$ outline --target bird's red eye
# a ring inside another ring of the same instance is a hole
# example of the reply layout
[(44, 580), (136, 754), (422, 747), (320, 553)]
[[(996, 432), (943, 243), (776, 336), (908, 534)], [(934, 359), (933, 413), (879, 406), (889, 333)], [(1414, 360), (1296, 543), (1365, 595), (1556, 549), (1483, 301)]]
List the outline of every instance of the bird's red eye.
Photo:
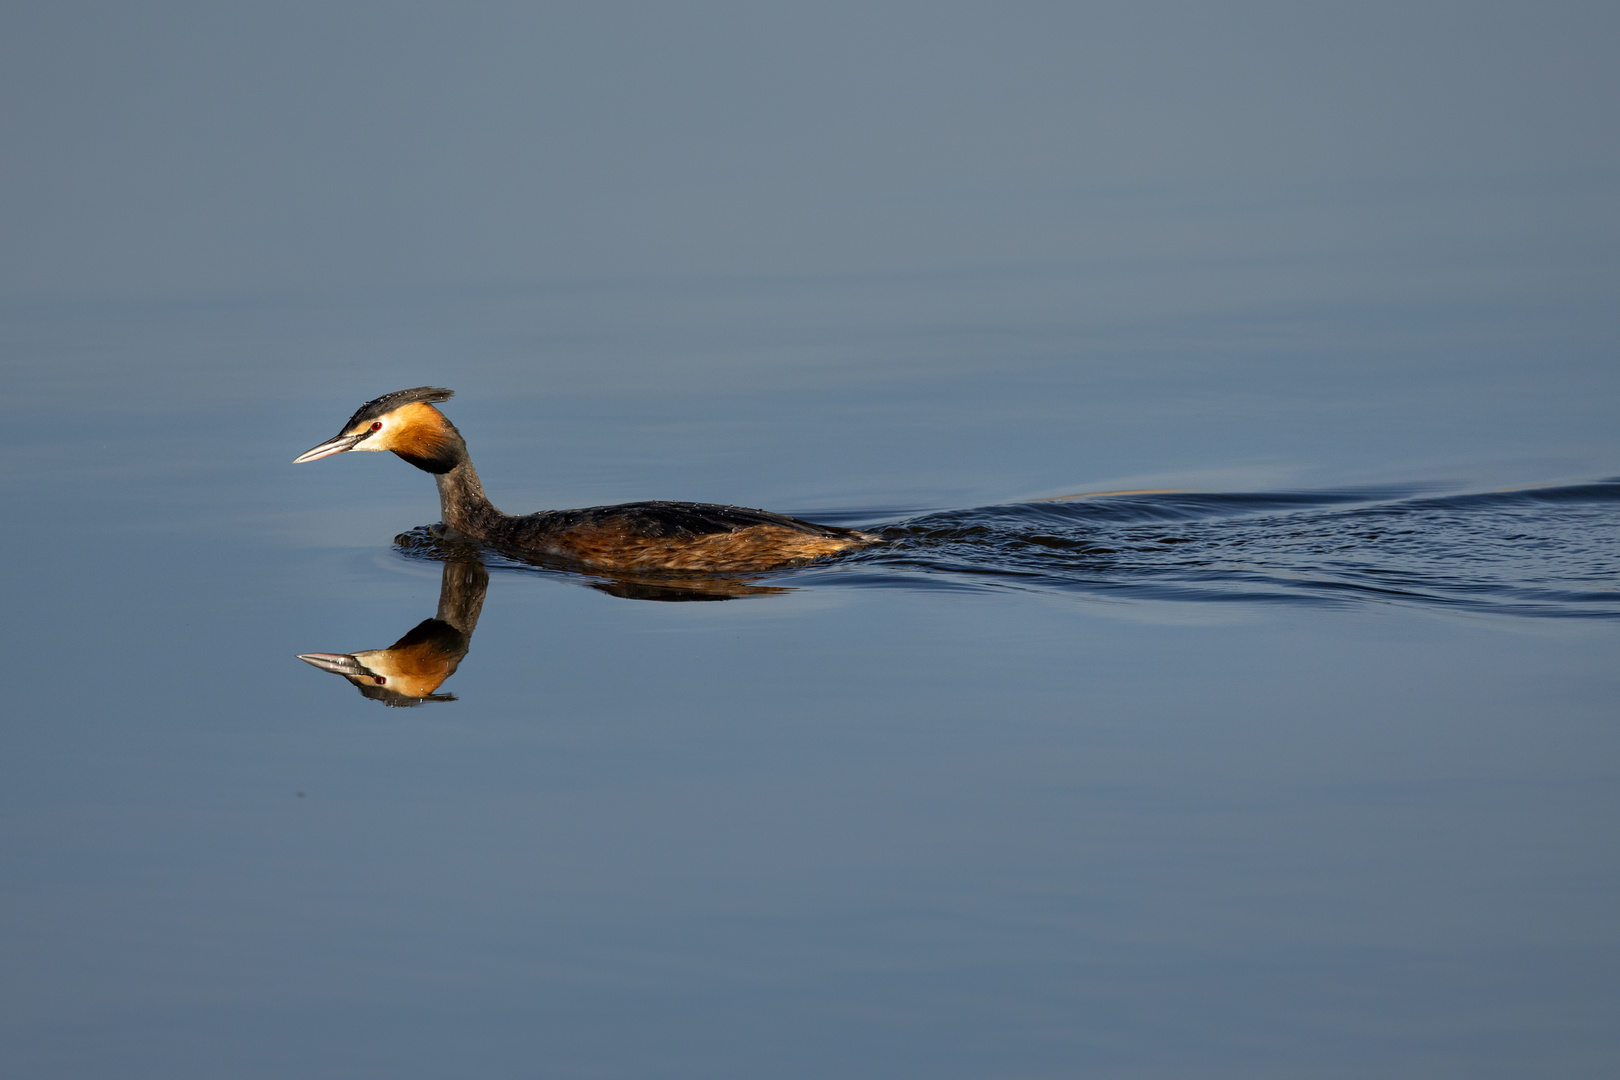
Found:
[(374, 676), (374, 683), (378, 685), (382, 685), (386, 683), (386, 678), (382, 676)]
[(380, 430), (383, 426), (380, 420), (372, 423), (369, 430), (373, 432)]

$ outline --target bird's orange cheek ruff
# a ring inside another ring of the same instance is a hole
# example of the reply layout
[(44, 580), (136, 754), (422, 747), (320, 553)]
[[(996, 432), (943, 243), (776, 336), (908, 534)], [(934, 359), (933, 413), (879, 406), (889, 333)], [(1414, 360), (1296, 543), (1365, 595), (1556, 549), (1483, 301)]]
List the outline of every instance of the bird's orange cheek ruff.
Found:
[(455, 444), (442, 415), (429, 404), (413, 403), (391, 413), (384, 428), (362, 444), (365, 448), (391, 451), (409, 463), (431, 473), (446, 472), (458, 463), (459, 457), (455, 452)]
[[(366, 441), (372, 445), (368, 448), (393, 451), (405, 455), (428, 458), (434, 457), (444, 449), (449, 441), (442, 415), (430, 405), (423, 403), (413, 403), (402, 407), (387, 417), (385, 428)], [(361, 428), (359, 433), (364, 433), (365, 428)]]

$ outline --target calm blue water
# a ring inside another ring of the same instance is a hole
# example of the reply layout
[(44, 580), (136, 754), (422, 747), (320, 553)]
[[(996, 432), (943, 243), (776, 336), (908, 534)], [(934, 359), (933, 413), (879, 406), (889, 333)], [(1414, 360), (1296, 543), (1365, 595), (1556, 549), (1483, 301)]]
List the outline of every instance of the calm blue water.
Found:
[[(64, 1080), (592, 1078), (596, 1080), (1363, 1080), (1609, 1080), (1620, 1072), (1620, 305), (1615, 5), (937, 4), (385, 4), (364, 0), (228, 5), (84, 2), (0, 10), (0, 483), (11, 555), (0, 640), (9, 675), (0, 721), (0, 1076)], [(738, 504), (880, 531), (882, 546), (774, 575), (611, 579), (445, 542), (430, 481), (385, 453), (290, 465), (368, 398), (418, 384), (444, 386), (491, 498), (509, 513), (659, 498)]]
[[(1516, 363), (1538, 314), (1482, 341), (1472, 318), (1434, 311), (1419, 330), (1347, 317), (1268, 345), (1253, 320), (1030, 331), (965, 327), (955, 304), (895, 326), (835, 284), (744, 288), (710, 287), (381, 300), (15, 309), (9, 321), (8, 504), (35, 524), (17, 531), (5, 648), (14, 665), (4, 751), (5, 1057), (17, 1076), (658, 1076), (1601, 1076), (1614, 1061), (1620, 942), (1615, 936), (1620, 517), (1610, 421), (1615, 377), (1572, 341)], [(511, 512), (654, 496), (731, 501), (881, 530), (888, 544), (832, 563), (745, 579), (613, 582), (435, 542), (432, 484), (387, 454), (287, 465), (369, 395), (442, 381), (494, 499)], [(445, 616), (471, 632), (436, 701), (392, 709), (294, 657), (382, 649)]]

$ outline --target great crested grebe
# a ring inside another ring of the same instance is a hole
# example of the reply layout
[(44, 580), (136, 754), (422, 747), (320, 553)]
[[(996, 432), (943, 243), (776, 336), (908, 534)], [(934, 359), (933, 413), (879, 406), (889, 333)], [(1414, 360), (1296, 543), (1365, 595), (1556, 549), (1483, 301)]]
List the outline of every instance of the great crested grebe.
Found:
[(881, 540), (874, 535), (842, 527), (823, 525), (760, 510), (713, 504), (653, 501), (513, 516), (502, 513), (488, 501), (459, 431), (433, 404), (454, 396), (448, 388), (420, 387), (388, 394), (363, 404), (336, 436), (294, 459), (296, 465), (352, 450), (389, 451), (436, 478), (444, 524), (464, 536), (502, 548), (606, 569), (715, 572), (765, 570), (790, 566)]

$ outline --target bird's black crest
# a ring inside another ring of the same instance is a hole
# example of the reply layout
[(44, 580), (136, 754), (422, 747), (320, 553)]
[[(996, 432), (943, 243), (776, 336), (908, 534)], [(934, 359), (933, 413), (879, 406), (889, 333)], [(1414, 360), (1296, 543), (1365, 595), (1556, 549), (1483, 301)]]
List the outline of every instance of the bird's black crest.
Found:
[(424, 386), (394, 392), (366, 402), (357, 411), (343, 429), (347, 431), (361, 423), (384, 415), (407, 404), (418, 402), (436, 403), (445, 401), (454, 396), (453, 390)]

